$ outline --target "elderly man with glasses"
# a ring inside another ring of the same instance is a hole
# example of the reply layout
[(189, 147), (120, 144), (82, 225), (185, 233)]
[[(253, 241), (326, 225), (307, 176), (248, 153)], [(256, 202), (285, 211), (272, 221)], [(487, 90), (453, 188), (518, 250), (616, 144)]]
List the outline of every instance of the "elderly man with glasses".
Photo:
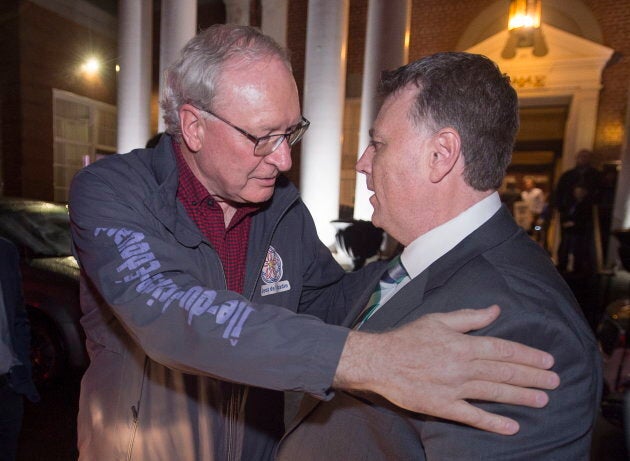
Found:
[(283, 391), (300, 391), (329, 400), (336, 389), (364, 389), (379, 393), (396, 404), (506, 435), (518, 431), (518, 422), (470, 406), (464, 399), (475, 398), (538, 407), (547, 404), (546, 390), (558, 386), (558, 376), (548, 370), (554, 359), (548, 354), (507, 341), (461, 334), (490, 324), (498, 314), (498, 307), (425, 317), (403, 329), (375, 335), (337, 326), (351, 308), (357, 292), (380, 276), (383, 266), (379, 263), (346, 275), (317, 237), (314, 224), (295, 188), (281, 174), (291, 168), (291, 149), (310, 125), (300, 112), (298, 92), (285, 51), (253, 28), (219, 25), (201, 32), (186, 45), (179, 60), (168, 69), (162, 102), (167, 129), (156, 147), (107, 158), (88, 166), (75, 177), (70, 194), (70, 211), (75, 252), (82, 269), (82, 310), (91, 362), (82, 382), (78, 423), (81, 460), (269, 460), (283, 429)]

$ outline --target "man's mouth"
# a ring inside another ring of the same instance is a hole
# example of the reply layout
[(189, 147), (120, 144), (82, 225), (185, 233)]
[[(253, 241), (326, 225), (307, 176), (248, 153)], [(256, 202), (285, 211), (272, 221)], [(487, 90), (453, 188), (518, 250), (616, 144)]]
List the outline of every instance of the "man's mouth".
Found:
[(271, 186), (275, 185), (276, 179), (278, 179), (275, 176), (273, 177), (264, 178), (264, 177), (253, 178), (257, 181), (263, 184), (264, 185)]

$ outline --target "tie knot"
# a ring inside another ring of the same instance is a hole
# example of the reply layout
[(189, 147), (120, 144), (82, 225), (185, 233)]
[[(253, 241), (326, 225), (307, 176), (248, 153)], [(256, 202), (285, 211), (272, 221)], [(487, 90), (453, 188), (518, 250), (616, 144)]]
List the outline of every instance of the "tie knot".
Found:
[(393, 283), (397, 284), (401, 282), (403, 278), (407, 276), (407, 272), (402, 263), (400, 256), (395, 256), (389, 263), (386, 271), (381, 279), (383, 281), (387, 283)]

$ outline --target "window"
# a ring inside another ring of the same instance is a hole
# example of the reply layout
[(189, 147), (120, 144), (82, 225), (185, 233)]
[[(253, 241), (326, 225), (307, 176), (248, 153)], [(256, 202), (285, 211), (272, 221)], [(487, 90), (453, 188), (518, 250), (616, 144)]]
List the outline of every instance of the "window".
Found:
[(66, 202), (68, 198), (68, 191), (73, 175), (84, 166), (105, 156), (116, 152), (116, 107), (65, 91), (53, 89), (54, 157), (53, 161), (54, 179), (54, 202)]

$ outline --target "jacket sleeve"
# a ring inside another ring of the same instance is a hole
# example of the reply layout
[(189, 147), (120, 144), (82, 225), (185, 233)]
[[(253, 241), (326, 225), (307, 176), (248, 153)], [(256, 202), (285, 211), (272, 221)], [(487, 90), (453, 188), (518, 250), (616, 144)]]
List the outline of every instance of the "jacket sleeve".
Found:
[(196, 254), (175, 240), (143, 205), (144, 197), (131, 197), (102, 176), (83, 169), (75, 178), (71, 187), (69, 204), (74, 251), (84, 273), (134, 341), (154, 360), (168, 367), (191, 373), (270, 389), (304, 391), (321, 398), (328, 398), (339, 358), (348, 333), (347, 329), (326, 324), (313, 316), (297, 315), (279, 306), (251, 303), (241, 295), (207, 283), (194, 277), (189, 267), (204, 261), (195, 261)]

